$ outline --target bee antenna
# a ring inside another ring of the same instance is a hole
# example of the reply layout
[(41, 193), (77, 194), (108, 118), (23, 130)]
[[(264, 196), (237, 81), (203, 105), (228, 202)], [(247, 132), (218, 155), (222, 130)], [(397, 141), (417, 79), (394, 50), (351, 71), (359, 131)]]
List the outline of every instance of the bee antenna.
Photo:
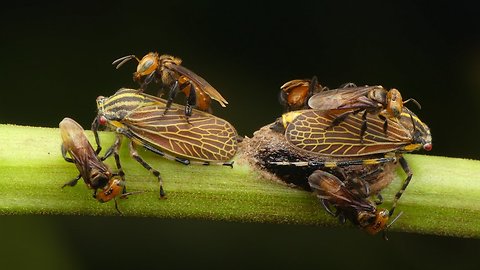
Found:
[(141, 61), (134, 55), (129, 55), (117, 59), (112, 62), (112, 65), (116, 65), (116, 69), (118, 69), (124, 64), (132, 59), (136, 59), (139, 63)]
[(412, 98), (411, 98), (407, 99), (407, 100), (403, 102), (403, 104), (407, 103), (411, 101), (412, 102), (421, 110), (421, 106), (419, 102)]
[(385, 228), (383, 231), (383, 236), (384, 240), (388, 241), (388, 235), (387, 237), (388, 230), (398, 219), (403, 213), (403, 211), (401, 211)]
[(119, 196), (120, 199), (125, 199), (129, 197), (127, 196), (134, 195), (144, 193), (147, 191), (136, 191), (134, 192), (130, 192), (124, 193)]

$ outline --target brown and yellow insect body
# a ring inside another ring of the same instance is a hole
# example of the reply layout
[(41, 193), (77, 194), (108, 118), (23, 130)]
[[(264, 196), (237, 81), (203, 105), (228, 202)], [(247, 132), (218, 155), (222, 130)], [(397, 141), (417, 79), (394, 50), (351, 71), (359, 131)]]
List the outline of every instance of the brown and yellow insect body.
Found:
[[(383, 120), (371, 115), (360, 116), (356, 114), (352, 114), (337, 125), (330, 127), (342, 112), (334, 111), (306, 110), (291, 112), (283, 115), (274, 125), (276, 127), (280, 126), (279, 121), (283, 123), (285, 140), (294, 148), (309, 155), (315, 155), (327, 159), (321, 162), (271, 162), (276, 165), (312, 166), (319, 169), (323, 168), (346, 167), (354, 165), (368, 166), (378, 164), (398, 161), (407, 175), (402, 187), (396, 194), (389, 215), (393, 214), (397, 203), (410, 181), (413, 175), (402, 153), (410, 152), (423, 149), (429, 152), (432, 148), (432, 140), (430, 129), (412, 112), (404, 107), (398, 118), (393, 120), (388, 118), (389, 128), (385, 133)], [(365, 120), (371, 124), (365, 129), (363, 138), (358, 138), (358, 133), (362, 128)], [(347, 158), (352, 160), (327, 161), (334, 158)], [(371, 155), (384, 155), (384, 158), (372, 158)]]
[[(69, 118), (64, 118), (59, 124), (62, 140), (62, 152), (67, 159), (74, 163), (80, 173), (80, 175), (89, 189), (99, 189), (105, 187), (113, 175), (110, 169), (100, 159), (96, 154), (93, 148), (84, 134), (84, 129), (75, 121)], [(66, 156), (67, 152), (70, 157)]]
[(128, 137), (134, 138), (142, 144), (171, 154), (179, 157), (208, 162), (222, 162), (230, 160), (235, 154), (237, 149), (237, 134), (235, 128), (229, 123), (222, 119), (198, 110), (187, 122), (183, 113), (183, 106), (173, 104), (168, 115), (162, 115), (166, 105), (166, 100), (145, 94), (138, 94), (134, 89), (121, 89), (114, 95), (108, 98), (100, 97), (97, 101), (98, 112), (99, 118), (105, 118), (110, 126), (115, 130), (122, 129), (128, 132)]
[(324, 91), (316, 94), (311, 97), (308, 102), (309, 107), (316, 110), (328, 111), (332, 111), (337, 113), (341, 112), (328, 128), (335, 126), (349, 117), (353, 114), (361, 114), (364, 120), (359, 133), (362, 140), (368, 121), (366, 122), (367, 114), (372, 114), (377, 116), (384, 121), (383, 129), (386, 134), (389, 122), (385, 119), (398, 120), (406, 102), (413, 101), (419, 107), (421, 106), (413, 99), (409, 99), (404, 102), (400, 92), (396, 89), (387, 90), (381, 86), (368, 86), (358, 87), (354, 86)]
[(308, 109), (308, 101), (311, 96), (315, 94), (324, 90), (324, 89), (318, 82), (317, 78), (314, 77), (310, 80), (304, 79), (300, 79), (292, 80), (287, 82), (281, 86), (280, 97), (280, 102), (285, 108), (286, 112), (294, 111), (297, 110)]
[[(321, 201), (327, 212), (342, 219), (347, 219), (370, 234), (375, 234), (386, 229), (390, 215), (388, 210), (384, 209), (378, 209), (375, 204), (366, 198), (350, 191), (341, 180), (332, 174), (320, 170), (316, 170), (309, 176), (308, 181), (310, 186), (316, 195)], [(330, 209), (333, 205), (334, 210)]]
[(84, 129), (76, 122), (69, 118), (64, 118), (59, 124), (62, 140), (62, 146), (61, 148), (64, 159), (68, 162), (74, 163), (79, 171), (79, 175), (74, 179), (64, 184), (63, 187), (68, 186), (75, 186), (79, 179), (82, 178), (89, 189), (94, 189), (94, 195), (92, 196), (100, 202), (107, 202), (114, 199), (116, 209), (120, 212), (116, 202), (116, 198), (130, 195), (124, 192), (125, 183), (123, 171), (120, 169), (119, 173), (113, 173), (107, 165), (103, 163), (101, 159), (94, 150), (84, 133)]
[[(177, 92), (181, 91), (186, 94), (187, 106), (185, 109), (185, 114), (188, 118), (191, 114), (191, 110), (188, 106), (192, 106), (203, 111), (211, 111), (211, 99), (218, 101), (221, 106), (225, 108), (228, 103), (222, 95), (204, 79), (185, 67), (181, 65), (182, 59), (169, 55), (160, 55), (155, 52), (150, 52), (141, 59), (139, 59), (134, 55), (125, 56), (114, 61), (112, 64), (116, 65), (117, 69), (129, 60), (134, 59), (138, 60), (137, 70), (133, 75), (134, 81), (139, 82), (141, 86), (139, 92), (143, 91), (145, 87), (154, 80), (160, 82), (163, 86), (167, 86), (170, 90), (168, 97), (167, 105), (165, 113), (168, 111)], [(188, 91), (184, 89), (188, 87)]]
[(224, 120), (202, 111), (196, 111), (186, 122), (183, 105), (172, 104), (168, 115), (163, 113), (167, 105), (167, 101), (163, 99), (138, 92), (132, 89), (121, 89), (111, 97), (97, 97), (98, 116), (92, 125), (98, 147), (100, 143), (97, 131), (100, 125), (106, 126), (117, 132), (117, 139), (112, 148), (114, 153), (118, 152), (122, 137), (130, 138), (130, 153), (139, 163), (154, 174), (160, 182), (160, 196), (164, 196), (160, 173), (143, 160), (135, 150), (135, 146), (140, 146), (152, 152), (168, 159), (174, 160), (186, 165), (193, 163), (205, 165), (214, 164), (232, 166), (231, 160), (237, 151), (237, 132), (231, 124)]

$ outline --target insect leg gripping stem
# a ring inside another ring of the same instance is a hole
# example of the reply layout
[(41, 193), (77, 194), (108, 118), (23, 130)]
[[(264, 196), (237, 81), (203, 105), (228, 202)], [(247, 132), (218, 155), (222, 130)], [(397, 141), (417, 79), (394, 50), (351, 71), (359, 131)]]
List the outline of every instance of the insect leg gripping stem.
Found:
[(97, 144), (97, 149), (95, 151), (96, 155), (97, 155), (101, 152), (102, 148), (100, 144), (100, 138), (99, 140), (98, 130), (99, 126), (98, 117), (96, 117), (93, 121), (91, 127), (91, 129), (94, 135), (96, 144)]
[(133, 158), (138, 162), (146, 169), (148, 170), (158, 179), (160, 188), (160, 198), (164, 198), (165, 197), (165, 193), (163, 187), (163, 181), (160, 175), (160, 172), (152, 168), (148, 163), (144, 161), (142, 157), (139, 156), (137, 150), (136, 152), (135, 146), (133, 141), (130, 141), (129, 146), (130, 153), (132, 157)]
[(389, 212), (390, 216), (392, 216), (398, 202), (398, 201), (406, 189), (410, 182), (412, 178), (413, 174), (409, 167), (407, 162), (402, 155), (399, 160), (400, 163), (402, 168), (407, 175), (407, 177), (404, 182), (400, 190), (396, 193), (392, 206), (391, 210)]

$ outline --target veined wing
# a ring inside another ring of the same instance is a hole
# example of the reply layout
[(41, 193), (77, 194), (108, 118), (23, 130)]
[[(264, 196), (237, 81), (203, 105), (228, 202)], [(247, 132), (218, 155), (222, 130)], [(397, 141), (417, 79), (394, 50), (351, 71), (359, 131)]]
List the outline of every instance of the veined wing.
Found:
[(231, 159), (235, 154), (237, 150), (237, 134), (235, 128), (229, 123), (222, 119), (206, 113), (194, 113), (187, 121), (184, 115), (184, 110), (178, 106), (172, 107), (166, 115), (162, 115), (165, 109), (165, 104), (157, 103), (157, 104), (143, 106), (132, 111), (121, 121), (136, 138), (154, 148), (172, 153), (176, 156), (197, 160), (206, 161), (226, 161)]
[(362, 124), (362, 120), (361, 116), (352, 114), (344, 121), (335, 127), (331, 127), (332, 122), (338, 115), (337, 113), (312, 110), (304, 110), (287, 126), (285, 133), (286, 139), (295, 147), (316, 154), (340, 157), (351, 156), (358, 156), (385, 153), (397, 150), (401, 147), (410, 144), (412, 140), (411, 132), (396, 121), (388, 120), (388, 127), (386, 136), (383, 130), (384, 121), (380, 119), (375, 115), (369, 114), (367, 118), (368, 126), (363, 138), (363, 143), (361, 143), (359, 135)]
[(196, 87), (198, 87), (203, 91), (208, 94), (211, 98), (218, 101), (222, 107), (226, 107), (227, 102), (219, 92), (204, 79), (196, 74), (192, 71), (180, 65), (177, 65), (169, 62), (164, 65), (169, 69), (173, 70), (184, 76), (190, 80), (194, 83)]
[(328, 110), (364, 108), (369, 107), (376, 106), (376, 103), (365, 97), (368, 92), (375, 88), (382, 87), (380, 86), (365, 86), (361, 87), (352, 87), (335, 89), (323, 91), (316, 94), (311, 97), (308, 102), (309, 107), (313, 109), (320, 110)]

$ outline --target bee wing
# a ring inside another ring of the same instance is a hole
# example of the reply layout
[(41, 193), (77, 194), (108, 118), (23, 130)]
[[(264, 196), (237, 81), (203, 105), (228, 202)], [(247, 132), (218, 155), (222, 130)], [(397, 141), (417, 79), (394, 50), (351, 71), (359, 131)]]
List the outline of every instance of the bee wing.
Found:
[(376, 87), (380, 86), (364, 86), (362, 87), (353, 87), (334, 89), (320, 92), (314, 95), (309, 99), (308, 104), (310, 108), (318, 110), (326, 110), (349, 109), (357, 109), (370, 107), (374, 106), (375, 108), (377, 104), (369, 99), (362, 98), (370, 91)]
[(208, 94), (211, 98), (218, 101), (222, 107), (226, 107), (227, 102), (219, 92), (204, 79), (196, 74), (192, 71), (180, 65), (177, 65), (173, 63), (169, 62), (164, 64), (167, 68), (179, 73), (180, 74), (184, 76), (190, 80), (194, 83), (196, 87), (198, 87), (203, 91)]
[(106, 165), (101, 162), (95, 152), (93, 148), (85, 135), (84, 130), (77, 122), (69, 118), (65, 118), (60, 122), (59, 126), (64, 147), (74, 161), (77, 166), (81, 171), (82, 177), (88, 171), (94, 168), (104, 171), (108, 170), (107, 169)]
[(234, 156), (237, 150), (237, 134), (235, 128), (225, 120), (203, 112), (195, 110), (191, 117), (186, 121), (184, 114), (184, 107), (179, 105), (173, 106), (166, 115), (163, 114), (165, 107), (165, 103), (155, 102), (155, 103), (137, 108), (128, 114), (122, 121), (129, 130), (130, 138), (141, 144), (146, 144), (161, 151), (168, 151), (176, 156), (203, 161), (228, 161)]
[(320, 170), (316, 170), (309, 176), (308, 180), (311, 187), (318, 195), (319, 198), (328, 200), (331, 203), (336, 207), (344, 210), (348, 208), (352, 208), (358, 211), (374, 211), (375, 209), (369, 201), (354, 194), (349, 190), (345, 186), (342, 181), (335, 176), (329, 173)]
[(384, 121), (378, 118), (376, 115), (368, 114), (367, 119), (368, 125), (363, 137), (363, 143), (361, 142), (359, 134), (363, 123), (362, 117), (358, 115), (352, 114), (346, 119), (335, 127), (331, 127), (332, 123), (341, 112), (309, 110), (299, 111), (298, 116), (289, 123), (286, 129), (285, 134), (287, 141), (297, 148), (311, 153), (336, 157), (350, 157), (386, 153), (397, 150), (406, 145), (410, 144), (412, 140), (412, 136), (410, 132), (397, 121), (388, 120), (388, 128), (386, 136), (383, 130)]
[(281, 89), (282, 90), (286, 92), (293, 88), (303, 86), (308, 87), (310, 84), (310, 80), (304, 79), (294, 79), (296, 80), (292, 80), (285, 83), (280, 87)]

